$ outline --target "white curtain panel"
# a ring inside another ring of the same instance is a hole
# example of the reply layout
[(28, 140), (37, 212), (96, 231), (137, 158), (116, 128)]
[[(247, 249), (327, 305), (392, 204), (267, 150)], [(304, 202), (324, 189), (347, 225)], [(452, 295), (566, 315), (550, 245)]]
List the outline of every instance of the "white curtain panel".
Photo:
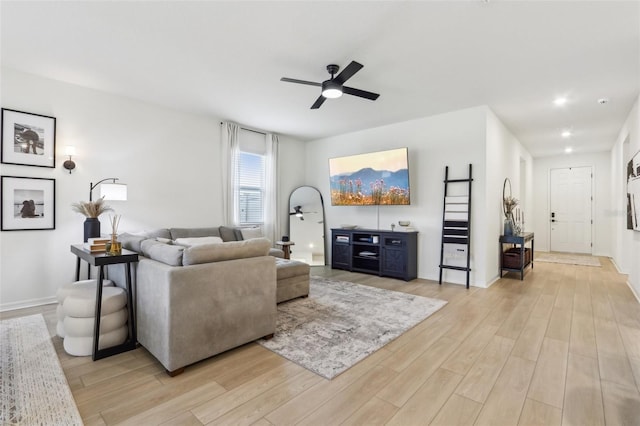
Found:
[(279, 221), (280, 213), (277, 200), (278, 176), (278, 136), (275, 134), (267, 133), (265, 136), (266, 140), (265, 191), (264, 231), (264, 236), (274, 242), (279, 240), (280, 230)]
[(221, 129), (222, 152), (221, 159), (223, 206), (224, 221), (226, 225), (235, 226), (239, 224), (238, 199), (238, 191), (237, 172), (236, 168), (237, 164), (237, 158), (239, 154), (239, 134), (240, 126), (235, 123), (229, 122), (222, 122)]

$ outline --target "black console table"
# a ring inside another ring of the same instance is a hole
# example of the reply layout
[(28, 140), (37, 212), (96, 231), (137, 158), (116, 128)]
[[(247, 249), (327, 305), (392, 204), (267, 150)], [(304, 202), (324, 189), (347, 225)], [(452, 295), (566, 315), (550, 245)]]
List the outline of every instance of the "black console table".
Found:
[[(533, 270), (534, 242), (534, 232), (529, 232), (516, 235), (501, 235), (499, 239), (500, 253), (500, 277), (501, 279), (504, 271), (511, 272), (520, 272), (520, 279), (523, 280), (525, 268), (530, 265)], [(509, 254), (517, 254), (516, 260), (516, 264), (505, 264), (505, 257), (504, 244), (512, 244), (512, 248)], [(530, 251), (525, 246), (529, 241), (531, 246)]]
[[(92, 358), (94, 361), (123, 352), (135, 349), (137, 342), (134, 307), (134, 301), (131, 274), (131, 263), (138, 262), (138, 253), (123, 249), (120, 255), (109, 255), (104, 252), (91, 252), (85, 249), (82, 244), (71, 245), (71, 252), (77, 256), (76, 273), (76, 280), (80, 280), (80, 268), (81, 260), (85, 261), (89, 264), (99, 268), (97, 280), (96, 293), (96, 301)], [(128, 318), (128, 329), (129, 335), (127, 340), (122, 344), (116, 346), (103, 349), (99, 349), (99, 336), (101, 313), (102, 294), (104, 274), (104, 265), (121, 264), (126, 268), (126, 283)]]
[(397, 232), (380, 230), (332, 228), (332, 268), (403, 279), (407, 281), (417, 279), (417, 232)]

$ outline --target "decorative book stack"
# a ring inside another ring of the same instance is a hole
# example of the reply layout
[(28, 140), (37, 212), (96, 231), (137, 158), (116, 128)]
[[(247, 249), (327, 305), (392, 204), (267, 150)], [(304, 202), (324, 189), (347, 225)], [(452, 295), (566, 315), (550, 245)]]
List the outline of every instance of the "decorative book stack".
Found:
[(87, 242), (83, 244), (85, 249), (91, 252), (106, 252), (106, 243), (112, 241), (108, 238), (95, 237), (97, 238), (88, 238)]

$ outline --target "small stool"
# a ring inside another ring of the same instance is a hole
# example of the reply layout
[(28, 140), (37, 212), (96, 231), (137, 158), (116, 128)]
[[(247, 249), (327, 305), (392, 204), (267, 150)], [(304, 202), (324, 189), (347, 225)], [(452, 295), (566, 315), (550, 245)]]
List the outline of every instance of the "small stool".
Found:
[[(92, 355), (94, 339), (95, 309), (95, 284), (93, 287), (73, 289), (65, 298), (62, 309), (64, 315), (63, 326), (65, 335), (63, 345), (66, 352), (71, 355), (78, 356), (87, 356)], [(103, 287), (99, 336), (99, 350), (124, 343), (128, 335), (128, 329), (127, 325), (128, 313), (126, 308), (127, 298), (125, 289), (117, 287)]]
[[(91, 279), (87, 280), (76, 281), (65, 284), (58, 288), (56, 295), (56, 297), (58, 304), (56, 312), (57, 314), (57, 321), (56, 332), (59, 337), (64, 338), (65, 334), (63, 325), (63, 321), (65, 316), (62, 307), (63, 303), (67, 296), (75, 290), (82, 288), (92, 288), (95, 294), (95, 287), (97, 283), (97, 279)], [(107, 279), (103, 279), (103, 287), (110, 287), (114, 286), (113, 282)]]

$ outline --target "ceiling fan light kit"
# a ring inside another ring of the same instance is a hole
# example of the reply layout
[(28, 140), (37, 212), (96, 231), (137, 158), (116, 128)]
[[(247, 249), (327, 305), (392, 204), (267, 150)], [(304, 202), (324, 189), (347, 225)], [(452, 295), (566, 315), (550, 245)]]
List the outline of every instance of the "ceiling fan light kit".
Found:
[(364, 66), (353, 60), (341, 73), (335, 76), (339, 69), (339, 65), (331, 64), (327, 66), (327, 71), (331, 74), (331, 78), (321, 83), (282, 77), (280, 81), (314, 86), (318, 86), (322, 88), (321, 94), (311, 107), (311, 109), (317, 109), (323, 104), (326, 99), (332, 99), (341, 97), (343, 93), (375, 101), (379, 96), (379, 94), (349, 87), (344, 86), (344, 83)]
[(340, 85), (336, 84), (333, 80), (328, 80), (322, 83), (322, 96), (331, 99), (341, 97), (343, 93), (342, 92)]

